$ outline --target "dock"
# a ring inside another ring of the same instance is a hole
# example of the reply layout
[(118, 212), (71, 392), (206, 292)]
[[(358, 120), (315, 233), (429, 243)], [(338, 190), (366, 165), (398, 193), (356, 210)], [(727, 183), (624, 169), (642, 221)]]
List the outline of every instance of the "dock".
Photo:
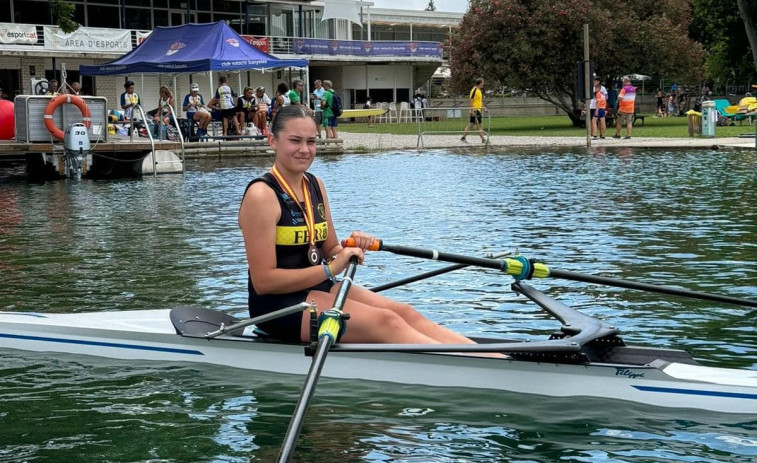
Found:
[[(248, 138), (184, 142), (183, 149), (180, 141), (156, 140), (153, 145), (148, 138), (136, 137), (132, 140), (127, 136), (109, 135), (107, 141), (93, 142), (83, 162), (83, 175), (101, 178), (153, 174), (152, 154), (154, 148), (157, 173), (183, 173), (183, 159), (231, 158), (261, 156), (272, 156), (273, 152), (265, 139), (246, 137)], [(63, 143), (39, 142), (19, 142), (9, 140), (0, 142), (0, 168), (25, 162), (30, 176), (47, 178), (66, 177)], [(317, 139), (317, 150), (318, 154), (338, 155), (344, 153), (344, 144), (342, 139)]]

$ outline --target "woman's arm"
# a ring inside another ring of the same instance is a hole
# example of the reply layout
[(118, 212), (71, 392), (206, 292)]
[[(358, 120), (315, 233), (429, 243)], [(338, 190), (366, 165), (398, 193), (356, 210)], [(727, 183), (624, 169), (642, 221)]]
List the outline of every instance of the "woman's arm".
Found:
[(353, 255), (358, 257), (359, 264), (363, 262), (364, 252), (375, 240), (373, 236), (362, 232), (356, 231), (352, 232), (350, 236), (357, 242), (355, 247), (346, 248), (339, 242), (333, 222), (332, 218), (327, 194), (323, 183), (321, 179), (316, 177), (323, 196), (325, 213), (329, 229), (329, 233), (326, 240), (323, 245), (324, 257), (328, 259), (333, 256), (330, 264), (332, 272), (336, 274), (341, 273), (346, 269), (349, 264), (349, 260)]

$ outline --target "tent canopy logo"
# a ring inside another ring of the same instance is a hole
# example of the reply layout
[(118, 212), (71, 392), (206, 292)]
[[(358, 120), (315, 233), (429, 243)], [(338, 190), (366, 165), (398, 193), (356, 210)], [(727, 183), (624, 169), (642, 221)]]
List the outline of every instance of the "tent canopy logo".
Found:
[(170, 56), (176, 53), (185, 47), (186, 47), (186, 44), (180, 41), (177, 41), (170, 45), (169, 48), (166, 53), (166, 56)]

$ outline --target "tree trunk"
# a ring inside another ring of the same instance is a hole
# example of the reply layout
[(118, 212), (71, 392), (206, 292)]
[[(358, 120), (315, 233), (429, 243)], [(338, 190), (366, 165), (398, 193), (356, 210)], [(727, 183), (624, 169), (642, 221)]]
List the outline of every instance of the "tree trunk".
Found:
[(750, 14), (757, 10), (753, 5), (747, 5), (747, 0), (738, 0), (739, 13), (745, 26), (747, 36), (752, 53), (755, 69), (757, 72), (757, 28), (753, 19)]

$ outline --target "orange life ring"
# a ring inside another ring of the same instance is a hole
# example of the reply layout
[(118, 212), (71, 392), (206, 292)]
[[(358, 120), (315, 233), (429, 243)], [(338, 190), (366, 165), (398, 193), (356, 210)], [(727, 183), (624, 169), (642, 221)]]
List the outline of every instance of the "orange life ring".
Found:
[(53, 115), (56, 109), (64, 103), (75, 105), (80, 111), (82, 115), (83, 123), (89, 129), (91, 125), (91, 112), (85, 101), (80, 97), (76, 95), (66, 94), (62, 94), (52, 99), (46, 106), (44, 114), (44, 122), (47, 129), (57, 140), (64, 140), (64, 132), (56, 126), (53, 120)]

